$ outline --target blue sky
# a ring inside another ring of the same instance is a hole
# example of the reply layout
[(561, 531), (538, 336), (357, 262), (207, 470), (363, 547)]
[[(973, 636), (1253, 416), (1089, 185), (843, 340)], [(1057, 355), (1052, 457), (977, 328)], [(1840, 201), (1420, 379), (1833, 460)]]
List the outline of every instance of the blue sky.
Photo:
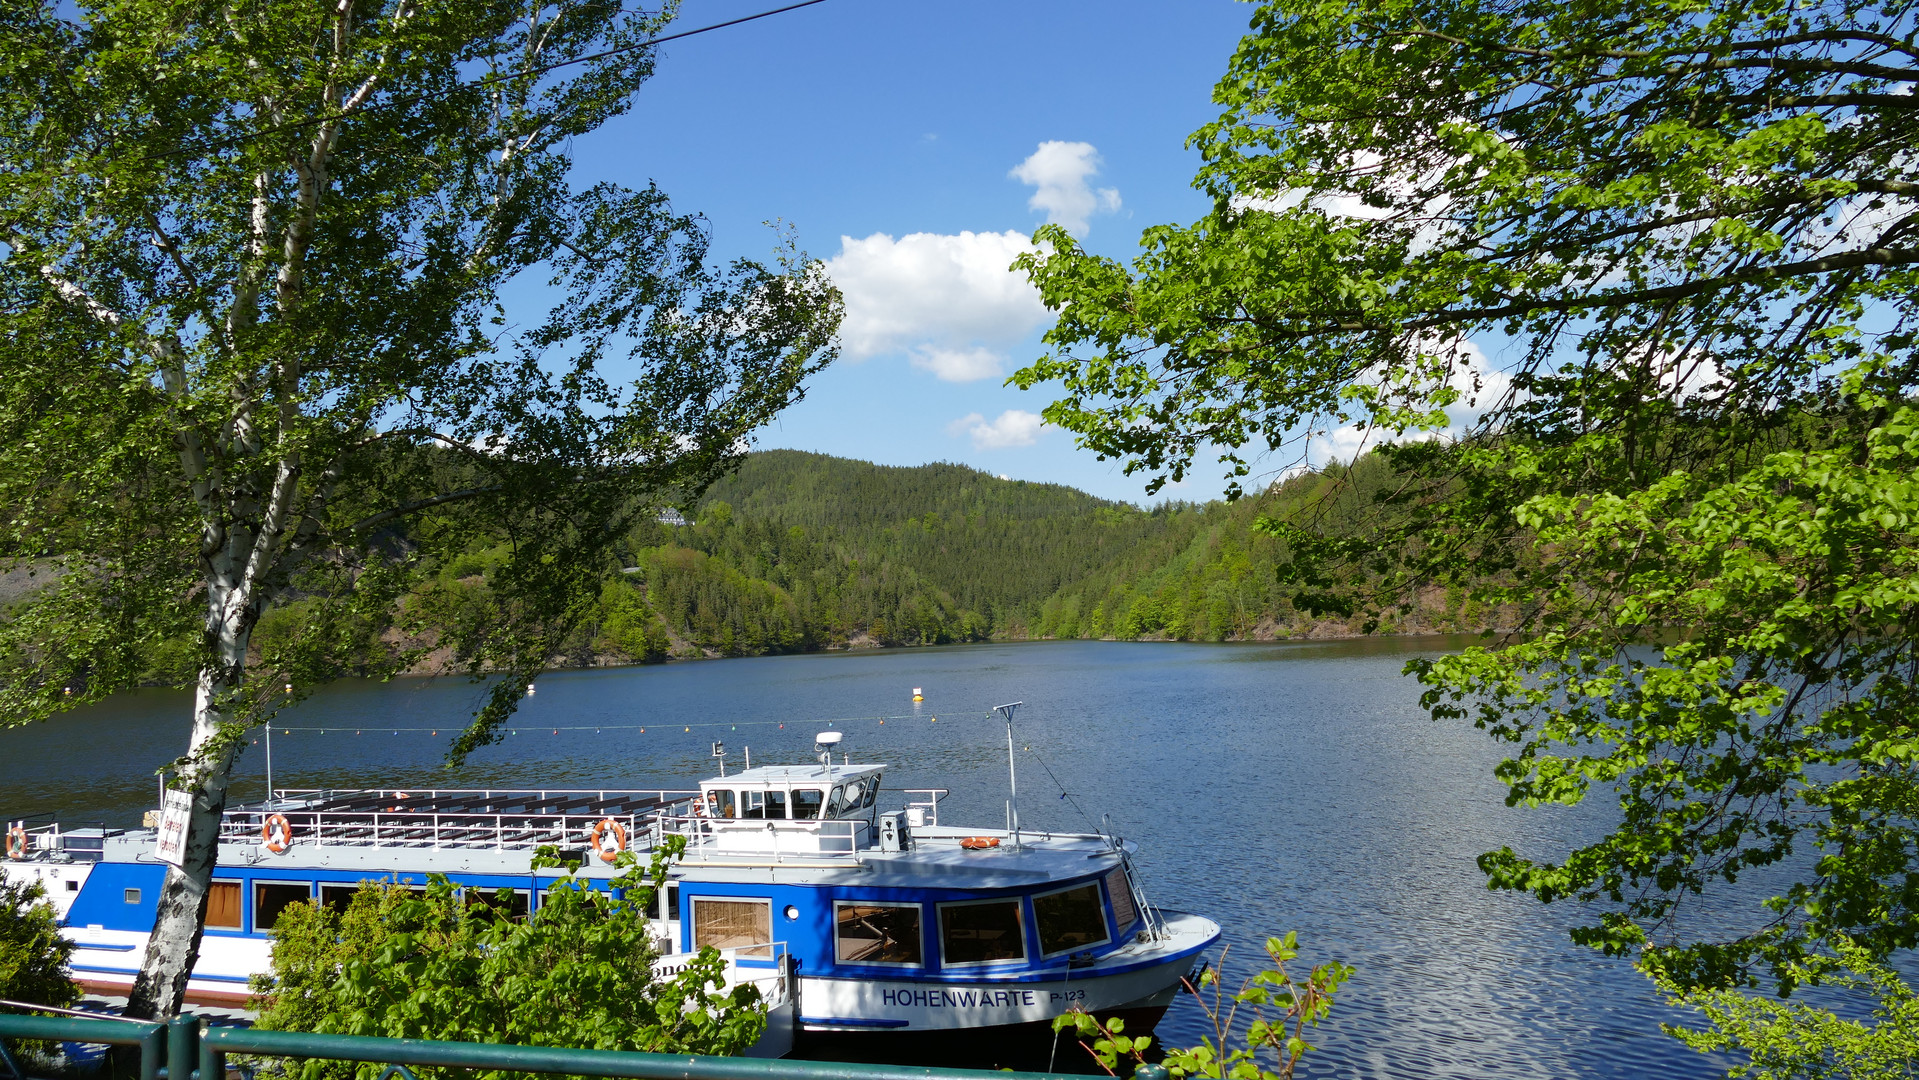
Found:
[[(658, 182), (680, 208), (706, 213), (724, 256), (770, 254), (774, 237), (760, 222), (783, 219), (811, 254), (827, 261), (850, 302), (843, 358), (812, 382), (806, 399), (761, 434), (759, 446), (806, 449), (888, 464), (958, 461), (1014, 478), (1065, 483), (1110, 498), (1144, 502), (1143, 480), (1074, 447), (1069, 433), (1035, 427), (1048, 388), (1025, 393), (1002, 385), (1004, 376), (1039, 354), (1046, 317), (1023, 280), (1002, 270), (1027, 235), (1050, 218), (1069, 225), (1096, 252), (1130, 258), (1142, 228), (1166, 221), (1190, 222), (1207, 209), (1189, 184), (1198, 159), (1183, 147), (1189, 132), (1217, 115), (1209, 95), (1254, 9), (1235, 0), (1028, 0), (829, 0), (809, 8), (671, 43), (631, 113), (574, 145), (578, 181)], [(696, 27), (779, 6), (777, 0), (686, 0), (676, 30)], [(1224, 486), (1209, 471), (1160, 496), (1210, 499)]]

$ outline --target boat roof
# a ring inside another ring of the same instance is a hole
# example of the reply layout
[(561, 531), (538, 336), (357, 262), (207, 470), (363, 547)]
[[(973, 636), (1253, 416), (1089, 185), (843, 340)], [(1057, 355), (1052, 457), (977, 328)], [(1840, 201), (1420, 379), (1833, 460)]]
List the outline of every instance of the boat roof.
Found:
[(881, 774), (888, 766), (884, 764), (837, 765), (825, 766), (815, 763), (798, 765), (774, 765), (753, 767), (724, 777), (718, 777), (702, 781), (702, 787), (748, 786), (827, 785)]

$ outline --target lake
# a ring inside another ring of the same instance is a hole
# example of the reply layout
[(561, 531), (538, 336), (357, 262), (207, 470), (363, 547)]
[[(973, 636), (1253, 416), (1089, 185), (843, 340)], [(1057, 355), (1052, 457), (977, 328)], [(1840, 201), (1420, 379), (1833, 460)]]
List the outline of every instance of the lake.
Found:
[[(888, 787), (950, 787), (944, 822), (1002, 824), (1007, 777), (1004, 727), (990, 707), (1023, 699), (1016, 729), (1023, 824), (1083, 832), (1104, 813), (1139, 848), (1144, 888), (1155, 903), (1215, 918), (1232, 947), (1227, 970), (1244, 975), (1268, 935), (1298, 930), (1304, 966), (1334, 958), (1357, 967), (1300, 1073), (1309, 1076), (1424, 1078), (1722, 1076), (1726, 1063), (1692, 1053), (1658, 1029), (1679, 1019), (1628, 964), (1571, 945), (1565, 933), (1578, 912), (1486, 890), (1473, 858), (1502, 844), (1548, 856), (1602, 827), (1610, 808), (1509, 809), (1491, 772), (1501, 748), (1471, 727), (1435, 725), (1417, 705), (1418, 686), (1399, 673), (1407, 659), (1466, 642), (1435, 638), (1233, 645), (1066, 642), (855, 652), (555, 673), (541, 678), (505, 740), (451, 773), (439, 764), (447, 742), (482, 696), (476, 685), (453, 679), (333, 684), (282, 715), (272, 739), (274, 786), (691, 787), (714, 772), (710, 743), (724, 739), (730, 767), (806, 760), (816, 730), (841, 729), (854, 760), (889, 762)], [(0, 813), (41, 811), (131, 825), (154, 801), (154, 769), (183, 750), (186, 696), (149, 690), (34, 728), (0, 731)], [(1169, 1044), (1192, 1045), (1210, 1028), (1191, 1001), (1179, 1002), (1158, 1031)], [(243, 759), (236, 796), (254, 798), (264, 787), (265, 746), (254, 745)]]

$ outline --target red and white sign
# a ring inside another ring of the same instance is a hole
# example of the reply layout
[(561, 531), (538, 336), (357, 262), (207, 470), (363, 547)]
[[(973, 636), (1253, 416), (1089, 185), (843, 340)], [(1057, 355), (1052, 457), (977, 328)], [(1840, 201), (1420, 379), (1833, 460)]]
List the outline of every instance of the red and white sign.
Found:
[(187, 791), (167, 790), (164, 808), (157, 831), (155, 855), (160, 860), (178, 867), (183, 865), (187, 830), (192, 809), (192, 796)]

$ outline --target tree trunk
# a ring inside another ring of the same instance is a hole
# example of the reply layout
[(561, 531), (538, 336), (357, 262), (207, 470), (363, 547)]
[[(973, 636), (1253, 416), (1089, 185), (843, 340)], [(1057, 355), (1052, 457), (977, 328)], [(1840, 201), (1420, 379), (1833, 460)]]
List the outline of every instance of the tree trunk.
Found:
[(220, 664), (203, 668), (197, 681), (190, 748), (182, 776), (193, 798), (181, 867), (169, 867), (158, 901), (155, 924), (124, 1015), (155, 1020), (179, 1013), (202, 938), (209, 882), (218, 857), (219, 831), (239, 742), (226, 728), (231, 713), (226, 698), (244, 675), (247, 642), (255, 617), (249, 605), (219, 602), (245, 590), (231, 588), (211, 590), (209, 636), (215, 637)]

